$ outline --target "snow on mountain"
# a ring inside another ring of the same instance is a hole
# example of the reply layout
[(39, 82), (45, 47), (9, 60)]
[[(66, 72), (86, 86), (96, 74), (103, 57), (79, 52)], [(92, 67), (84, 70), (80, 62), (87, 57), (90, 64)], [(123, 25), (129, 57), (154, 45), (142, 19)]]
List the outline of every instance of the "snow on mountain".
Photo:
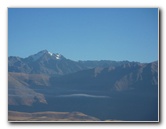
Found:
[(36, 54), (32, 55), (28, 57), (29, 59), (29, 57), (33, 59), (33, 61), (36, 61), (44, 55), (47, 54), (52, 57), (54, 57), (58, 60), (62, 58), (63, 56), (62, 55), (57, 53), (58, 54), (55, 54), (46, 50), (43, 50), (41, 51)]
[(54, 55), (56, 56), (56, 59), (60, 59), (61, 57), (61, 55), (59, 54)]
[(54, 53), (48, 52), (48, 53), (51, 57), (53, 54)]

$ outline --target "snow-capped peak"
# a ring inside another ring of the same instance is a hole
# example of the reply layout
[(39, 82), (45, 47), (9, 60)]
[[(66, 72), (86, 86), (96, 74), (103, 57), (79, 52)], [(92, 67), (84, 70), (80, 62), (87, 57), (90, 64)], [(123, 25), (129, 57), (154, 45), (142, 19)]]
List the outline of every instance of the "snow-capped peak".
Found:
[(48, 54), (52, 56), (53, 54), (54, 53), (48, 52)]
[(41, 51), (36, 54), (29, 56), (30, 57), (34, 60), (32, 61), (35, 61), (42, 57), (44, 54), (45, 56), (45, 54), (50, 56), (58, 60), (62, 59), (63, 58), (64, 58), (62, 55), (57, 53), (55, 54), (46, 50), (43, 50)]
[(57, 54), (52, 53), (50, 52), (47, 53), (51, 56), (55, 56), (56, 59), (60, 59), (61, 57), (61, 55), (57, 53)]

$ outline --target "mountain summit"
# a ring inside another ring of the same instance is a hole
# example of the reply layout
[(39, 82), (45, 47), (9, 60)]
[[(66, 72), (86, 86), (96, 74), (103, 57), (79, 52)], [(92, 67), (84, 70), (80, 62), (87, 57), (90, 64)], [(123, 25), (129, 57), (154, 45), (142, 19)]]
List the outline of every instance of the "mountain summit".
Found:
[(43, 50), (26, 58), (15, 57), (13, 56), (8, 58), (8, 71), (11, 72), (23, 73), (34, 74), (38, 74), (55, 75), (61, 75), (68, 74), (70, 73), (79, 71), (83, 69), (83, 67), (76, 62), (69, 59), (67, 59), (62, 55), (58, 53), (53, 53), (46, 50)]
[(26, 58), (29, 59), (33, 59), (31, 60), (36, 61), (44, 56), (47, 56), (47, 58), (51, 58), (50, 57), (58, 60), (65, 59), (65, 57), (58, 53), (55, 54), (55, 53), (50, 52), (46, 50), (43, 50), (35, 54), (28, 57)]

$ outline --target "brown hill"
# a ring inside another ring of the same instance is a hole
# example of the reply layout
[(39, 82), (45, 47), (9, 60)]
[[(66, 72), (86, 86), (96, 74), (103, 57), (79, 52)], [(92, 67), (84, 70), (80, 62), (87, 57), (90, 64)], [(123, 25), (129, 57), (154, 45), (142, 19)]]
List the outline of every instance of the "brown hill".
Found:
[(48, 86), (48, 80), (49, 78), (45, 75), (38, 75), (19, 73), (9, 73), (8, 76), (8, 104), (11, 105), (25, 105), (29, 106), (36, 102), (43, 103), (47, 103), (43, 94), (39, 93), (35, 91), (30, 87), (32, 87), (36, 85), (41, 86)]
[(11, 121), (98, 121), (100, 120), (94, 117), (89, 116), (79, 112), (70, 112), (72, 113), (68, 112), (43, 112), (27, 113), (23, 112), (9, 111), (8, 114), (8, 120)]

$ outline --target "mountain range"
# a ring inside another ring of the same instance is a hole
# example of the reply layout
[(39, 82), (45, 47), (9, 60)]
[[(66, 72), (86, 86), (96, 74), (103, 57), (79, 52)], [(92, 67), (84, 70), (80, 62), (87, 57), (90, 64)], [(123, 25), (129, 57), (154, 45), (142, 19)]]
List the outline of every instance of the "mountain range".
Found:
[(52, 53), (47, 51), (48, 50), (43, 50), (35, 54), (30, 56), (26, 58), (15, 57), (13, 56), (8, 57), (8, 71), (11, 72), (22, 73), (35, 74), (39, 74), (54, 75), (56, 76), (68, 74), (83, 70), (89, 69), (97, 67), (101, 67), (118, 66), (129, 63), (129, 61), (118, 61), (120, 62), (106, 60), (96, 61), (75, 61), (68, 59), (67, 59), (62, 55), (57, 53), (57, 54)]
[(144, 63), (124, 61), (112, 61), (108, 60), (92, 61), (74, 61), (66, 58), (60, 54), (55, 54), (44, 50), (26, 58), (16, 57), (12, 56), (8, 57), (8, 98), (9, 110), (27, 112), (40, 112), (47, 111), (70, 112), (77, 111), (97, 118), (101, 120), (115, 119), (131, 121), (158, 121), (158, 60), (150, 63)]

